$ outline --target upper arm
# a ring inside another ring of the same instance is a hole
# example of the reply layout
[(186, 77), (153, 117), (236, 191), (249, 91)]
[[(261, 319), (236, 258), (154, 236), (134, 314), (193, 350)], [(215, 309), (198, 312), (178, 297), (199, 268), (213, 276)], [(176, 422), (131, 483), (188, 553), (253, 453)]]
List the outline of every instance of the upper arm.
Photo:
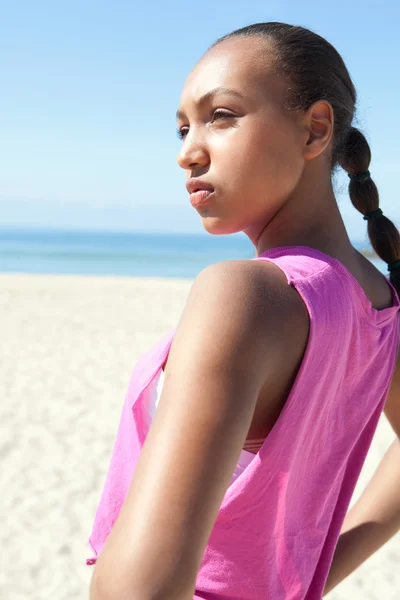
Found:
[(398, 438), (400, 438), (400, 352), (399, 352), (389, 391), (388, 396), (385, 403), (384, 412)]
[[(193, 285), (176, 331), (166, 366), (164, 385), (159, 404), (139, 458), (127, 497), (97, 563), (104, 563), (102, 580), (107, 580), (106, 564), (112, 565), (113, 576), (120, 569), (118, 580), (125, 590), (134, 587), (147, 598), (161, 592), (165, 598), (175, 595), (177, 588), (187, 590), (190, 596), (206, 545), (249, 429), (260, 389), (268, 377), (275, 375), (290, 340), (290, 328), (304, 322), (303, 304), (276, 266), (263, 262), (232, 261), (207, 267), (197, 278)], [(118, 562), (111, 557), (118, 552)]]

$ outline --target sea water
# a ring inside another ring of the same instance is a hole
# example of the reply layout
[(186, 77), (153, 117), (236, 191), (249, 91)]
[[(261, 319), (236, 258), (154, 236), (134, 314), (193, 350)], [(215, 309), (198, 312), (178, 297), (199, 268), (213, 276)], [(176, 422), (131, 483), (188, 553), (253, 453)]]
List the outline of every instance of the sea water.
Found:
[[(208, 234), (130, 233), (82, 231), (38, 230), (9, 229), (0, 229), (0, 272), (15, 273), (31, 273), (105, 275), (180, 278), (195, 278), (201, 270), (212, 263), (229, 260), (254, 258), (255, 254), (253, 245), (244, 234), (217, 236)], [(386, 275), (386, 265), (381, 261), (370, 257), (371, 249), (368, 243), (355, 241), (353, 245), (359, 250), (368, 253), (371, 261)]]

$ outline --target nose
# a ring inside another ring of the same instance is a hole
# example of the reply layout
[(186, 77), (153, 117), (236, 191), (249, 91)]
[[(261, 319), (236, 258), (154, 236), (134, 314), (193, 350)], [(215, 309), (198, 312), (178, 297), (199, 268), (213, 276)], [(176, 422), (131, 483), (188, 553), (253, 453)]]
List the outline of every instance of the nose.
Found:
[(185, 170), (192, 170), (195, 168), (204, 167), (209, 164), (209, 154), (207, 148), (200, 138), (195, 136), (194, 128), (192, 128), (187, 134), (182, 144), (180, 152), (178, 153), (177, 160), (178, 165)]

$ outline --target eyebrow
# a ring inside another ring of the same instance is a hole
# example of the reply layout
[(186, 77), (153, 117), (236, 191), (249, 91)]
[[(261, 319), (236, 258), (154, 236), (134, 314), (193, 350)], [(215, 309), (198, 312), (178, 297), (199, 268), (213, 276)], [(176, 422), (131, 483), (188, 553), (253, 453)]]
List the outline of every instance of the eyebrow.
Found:
[[(244, 96), (235, 90), (219, 86), (209, 91), (202, 96), (200, 98), (197, 102), (198, 106), (204, 104), (216, 96), (220, 94), (230, 95), (244, 100)], [(176, 113), (176, 119), (182, 119), (185, 117), (185, 113), (179, 109)]]

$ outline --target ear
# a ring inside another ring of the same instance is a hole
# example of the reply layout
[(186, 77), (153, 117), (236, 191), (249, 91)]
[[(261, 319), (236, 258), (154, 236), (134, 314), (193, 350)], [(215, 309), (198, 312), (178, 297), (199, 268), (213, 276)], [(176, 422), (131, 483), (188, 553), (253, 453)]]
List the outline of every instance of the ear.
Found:
[(331, 104), (325, 100), (319, 100), (309, 107), (305, 115), (308, 132), (308, 138), (304, 147), (304, 156), (305, 160), (311, 160), (317, 157), (326, 149), (329, 144), (333, 134), (334, 118), (334, 113)]

